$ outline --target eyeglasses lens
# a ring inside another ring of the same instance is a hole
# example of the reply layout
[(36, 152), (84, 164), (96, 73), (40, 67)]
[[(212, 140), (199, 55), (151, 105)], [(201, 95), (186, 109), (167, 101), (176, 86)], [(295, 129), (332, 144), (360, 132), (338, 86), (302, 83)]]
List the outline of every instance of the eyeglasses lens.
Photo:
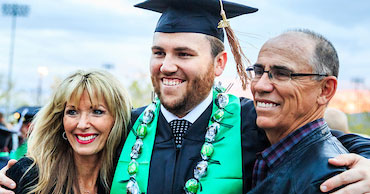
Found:
[(268, 74), (269, 79), (272, 81), (288, 81), (290, 78), (291, 73), (289, 70), (285, 69), (281, 69), (272, 67), (269, 71), (264, 71), (264, 67), (258, 66), (253, 66), (253, 70), (251, 69), (247, 72), (249, 72), (252, 79), (257, 80), (261, 78), (265, 72), (267, 72)]

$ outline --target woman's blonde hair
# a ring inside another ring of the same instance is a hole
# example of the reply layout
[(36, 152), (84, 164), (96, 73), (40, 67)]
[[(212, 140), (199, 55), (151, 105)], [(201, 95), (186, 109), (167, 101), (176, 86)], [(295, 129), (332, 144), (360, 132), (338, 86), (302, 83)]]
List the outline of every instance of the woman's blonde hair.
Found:
[(110, 73), (100, 70), (98, 71), (78, 71), (68, 77), (60, 84), (47, 104), (39, 111), (31, 125), (31, 133), (28, 140), (28, 151), (27, 155), (35, 161), (32, 166), (36, 165), (39, 173), (39, 179), (37, 185), (31, 187), (30, 193), (47, 194), (51, 193), (56, 194), (71, 193), (74, 186), (78, 186), (72, 148), (67, 140), (63, 139), (62, 135), (64, 131), (63, 124), (63, 120), (64, 112), (67, 101), (73, 100), (78, 106), (81, 96), (85, 90), (88, 92), (92, 104), (95, 105), (101, 100), (105, 100), (109, 111), (115, 120), (114, 125), (107, 139), (105, 146), (101, 152), (101, 167), (98, 180), (108, 192), (110, 189), (114, 173), (114, 159), (115, 151), (118, 147), (119, 143), (125, 139), (127, 134), (127, 128), (130, 118), (131, 103), (127, 93), (118, 80), (115, 79)]

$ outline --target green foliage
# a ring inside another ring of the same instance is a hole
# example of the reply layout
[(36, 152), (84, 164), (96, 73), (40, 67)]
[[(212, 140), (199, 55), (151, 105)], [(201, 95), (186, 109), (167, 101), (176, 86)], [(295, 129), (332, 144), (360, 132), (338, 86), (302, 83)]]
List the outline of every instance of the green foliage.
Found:
[(366, 112), (362, 113), (354, 114), (349, 114), (348, 116), (349, 128), (351, 132), (356, 133), (365, 134), (370, 136), (370, 112)]
[(151, 92), (153, 91), (151, 83), (139, 83), (139, 81), (138, 80), (134, 80), (130, 85), (128, 89), (129, 94), (130, 94), (133, 106), (135, 108), (141, 107), (146, 105), (150, 103), (151, 101)]
[[(6, 93), (6, 89), (2, 87), (0, 87), (0, 102), (4, 97), (5, 99)], [(3, 79), (3, 74), (0, 74), (0, 86), (3, 86), (3, 80), (2, 77)]]
[[(3, 74), (0, 74), (0, 86), (4, 86), (2, 87), (0, 87), (0, 103), (3, 99), (4, 101), (7, 96), (9, 91), (8, 90), (8, 84), (7, 82), (5, 87), (4, 84), (5, 83), (3, 79), (1, 78), (4, 78)], [(11, 82), (10, 85), (11, 89), (15, 88), (14, 87), (14, 82)], [(6, 103), (5, 100), (4, 102)]]

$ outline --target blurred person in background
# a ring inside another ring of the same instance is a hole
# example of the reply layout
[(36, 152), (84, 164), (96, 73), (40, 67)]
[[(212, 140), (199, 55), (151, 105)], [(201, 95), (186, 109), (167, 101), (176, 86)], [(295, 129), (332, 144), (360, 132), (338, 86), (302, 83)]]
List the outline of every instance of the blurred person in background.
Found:
[(349, 128), (348, 122), (348, 118), (346, 114), (340, 110), (335, 108), (328, 107), (325, 111), (324, 118), (330, 128), (332, 129), (341, 131), (347, 134), (350, 133)]
[(5, 116), (1, 111), (0, 114), (0, 126), (6, 127), (7, 129), (11, 129), (12, 127), (12, 125), (10, 123), (6, 122)]
[(9, 148), (11, 140), (11, 137), (12, 133), (7, 126), (3, 113), (0, 113), (0, 168), (4, 167), (7, 163), (9, 159)]
[[(27, 149), (27, 139), (31, 123), (34, 117), (39, 110), (40, 108), (41, 107), (24, 106), (16, 110), (14, 114), (19, 120), (18, 122), (22, 122), (21, 126), (19, 130), (20, 130), (18, 141), (18, 147), (10, 153), (10, 159), (15, 159), (17, 160), (21, 158), (26, 155)], [(25, 114), (21, 116), (21, 115), (24, 110)]]
[(10, 158), (9, 155), (9, 148), (11, 140), (12, 132), (6, 128), (2, 126), (0, 126), (0, 168), (5, 167), (7, 163)]

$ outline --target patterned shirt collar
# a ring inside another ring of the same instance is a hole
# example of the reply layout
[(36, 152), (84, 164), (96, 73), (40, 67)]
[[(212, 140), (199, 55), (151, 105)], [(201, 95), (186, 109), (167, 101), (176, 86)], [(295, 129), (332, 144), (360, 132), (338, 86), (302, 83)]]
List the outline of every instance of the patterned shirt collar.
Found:
[(277, 165), (285, 158), (287, 153), (301, 140), (308, 135), (317, 128), (324, 125), (325, 121), (321, 118), (311, 122), (305, 125), (291, 133), (285, 137), (262, 152), (257, 154), (257, 159), (254, 167), (253, 174), (253, 186), (255, 186), (263, 180), (267, 176), (269, 169), (273, 168)]
[(317, 120), (316, 120), (309, 123), (305, 125), (291, 133), (287, 136), (263, 151), (261, 154), (261, 156), (266, 163), (269, 168), (272, 168), (277, 165), (280, 161), (284, 159), (284, 157), (289, 150), (301, 140), (309, 134), (315, 129), (324, 124), (324, 120), (322, 118)]

